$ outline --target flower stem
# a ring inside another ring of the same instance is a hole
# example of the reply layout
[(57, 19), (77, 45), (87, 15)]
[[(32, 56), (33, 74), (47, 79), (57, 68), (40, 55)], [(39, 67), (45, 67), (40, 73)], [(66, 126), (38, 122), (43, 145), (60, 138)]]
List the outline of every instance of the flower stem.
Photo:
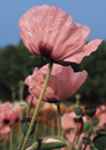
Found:
[(58, 137), (61, 137), (61, 129), (62, 131), (61, 126), (61, 115), (60, 104), (57, 104), (57, 110), (58, 116), (57, 114), (58, 127)]
[(48, 72), (45, 79), (43, 88), (37, 101), (37, 104), (34, 110), (32, 117), (31, 122), (28, 129), (25, 137), (21, 148), (20, 150), (24, 150), (27, 143), (28, 139), (30, 135), (30, 133), (32, 129), (33, 126), (38, 114), (42, 99), (43, 99), (45, 93), (47, 88), (48, 82), (49, 81), (52, 69), (52, 63), (50, 63), (48, 67)]
[(13, 132), (11, 131), (10, 135), (10, 139), (9, 148), (11, 150), (13, 150)]

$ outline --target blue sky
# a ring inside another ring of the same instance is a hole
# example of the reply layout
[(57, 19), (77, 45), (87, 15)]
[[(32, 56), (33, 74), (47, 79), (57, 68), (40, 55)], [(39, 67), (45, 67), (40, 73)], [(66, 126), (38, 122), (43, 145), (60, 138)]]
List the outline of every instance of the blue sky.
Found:
[(90, 38), (97, 38), (95, 37), (106, 39), (106, 0), (1, 0), (0, 5), (0, 46), (4, 46), (8, 44), (14, 44), (18, 42), (20, 38), (19, 34), (19, 30), (18, 23), (20, 16), (27, 10), (34, 5), (41, 4), (45, 4), (43, 3), (50, 4), (54, 4), (58, 6), (63, 8), (65, 10), (71, 15), (73, 16), (74, 20), (75, 20), (80, 23), (87, 25), (91, 28), (92, 32), (91, 33)]

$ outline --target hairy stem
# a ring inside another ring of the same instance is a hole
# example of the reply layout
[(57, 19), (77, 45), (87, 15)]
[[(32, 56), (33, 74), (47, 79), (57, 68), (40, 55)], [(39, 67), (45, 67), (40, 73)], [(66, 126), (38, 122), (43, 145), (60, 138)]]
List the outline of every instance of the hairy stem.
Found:
[(31, 122), (27, 131), (25, 138), (24, 138), (22, 146), (20, 150), (24, 150), (26, 145), (31, 132), (33, 126), (38, 114), (40, 108), (41, 102), (43, 98), (47, 88), (48, 82), (50, 78), (52, 68), (52, 64), (50, 63), (48, 67), (48, 72), (45, 79), (43, 88), (37, 101), (37, 104), (34, 110), (32, 117)]

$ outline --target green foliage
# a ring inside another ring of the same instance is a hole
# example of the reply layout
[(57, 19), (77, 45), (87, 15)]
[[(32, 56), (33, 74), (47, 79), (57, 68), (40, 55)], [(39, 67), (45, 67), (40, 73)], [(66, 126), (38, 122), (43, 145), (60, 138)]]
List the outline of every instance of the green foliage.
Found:
[(94, 140), (94, 144), (97, 149), (100, 150), (106, 150), (106, 134), (103, 134), (96, 136)]
[[(7, 47), (0, 51), (0, 84), (2, 89), (3, 85), (5, 86), (3, 90), (7, 92), (6, 86), (9, 89), (10, 93), (10, 99), (16, 99), (18, 97), (19, 100), (19, 94), (17, 93), (20, 89), (19, 88), (23, 89), (20, 86), (21, 81), (24, 81), (25, 77), (26, 77), (31, 73), (32, 73), (34, 67), (40, 67), (44, 62), (38, 57), (32, 56), (26, 49), (20, 41), (20, 44), (16, 46), (11, 45)], [(3, 96), (1, 91), (0, 96), (0, 98), (4, 98), (5, 100), (7, 93), (5, 92), (5, 94)], [(1, 84), (2, 82), (2, 86)], [(21, 85), (23, 86), (22, 84)]]
[(100, 99), (105, 99), (106, 95), (106, 42), (104, 41), (95, 53), (94, 53), (89, 57), (87, 59), (83, 59), (85, 60), (81, 63), (81, 69), (83, 69), (87, 70), (89, 75), (88, 78), (88, 79), (85, 84), (81, 89), (81, 92), (84, 93), (88, 93), (88, 95), (91, 94), (91, 95), (95, 95), (95, 97), (100, 97)]

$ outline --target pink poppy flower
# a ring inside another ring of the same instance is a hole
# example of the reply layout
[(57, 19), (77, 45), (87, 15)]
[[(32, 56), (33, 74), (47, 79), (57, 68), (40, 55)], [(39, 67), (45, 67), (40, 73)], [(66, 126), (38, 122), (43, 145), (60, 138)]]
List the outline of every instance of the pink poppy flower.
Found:
[(7, 123), (7, 124), (11, 123), (10, 124), (15, 122), (16, 121), (20, 119), (22, 114), (21, 109), (19, 105), (12, 104), (8, 102), (0, 104), (0, 123), (3, 124)]
[[(72, 145), (72, 143), (75, 149), (79, 149), (79, 146), (83, 147), (82, 148), (83, 150), (85, 145), (83, 143), (83, 138), (87, 136), (86, 133), (83, 132), (83, 128), (84, 122), (88, 122), (88, 119), (86, 119), (86, 116), (83, 117), (81, 122), (76, 122), (75, 120), (76, 116), (75, 112), (71, 112), (69, 113), (65, 113), (62, 117), (62, 127), (64, 132), (64, 136), (66, 139), (67, 140), (68, 140), (70, 148), (71, 148)], [(91, 149), (89, 145), (86, 147), (86, 150), (90, 150)], [(67, 150), (67, 148), (65, 149), (63, 148), (62, 150)], [(78, 140), (78, 143), (75, 141)]]
[(98, 118), (99, 122), (97, 127), (100, 128), (106, 128), (106, 105), (101, 105), (98, 109), (97, 107), (96, 116)]
[(96, 114), (95, 115), (97, 116), (102, 113), (105, 113), (106, 111), (106, 104), (104, 105), (99, 106), (96, 110)]
[(48, 57), (57, 62), (60, 61), (65, 61), (79, 64), (85, 56), (88, 56), (98, 48), (102, 41), (101, 39), (97, 39), (92, 41), (88, 43), (86, 43), (86, 39), (89, 34), (90, 30), (87, 26), (84, 26), (77, 23), (73, 22), (72, 18), (65, 12), (61, 9), (54, 6), (44, 5), (40, 6), (36, 6), (31, 9), (22, 16), (19, 23), (21, 36), (24, 43), (28, 49), (32, 54), (41, 55)]
[(69, 139), (67, 140), (71, 143), (73, 143), (74, 139), (75, 141), (76, 136), (78, 136), (81, 132), (81, 131), (83, 128), (83, 123), (81, 122), (76, 122), (75, 120), (76, 116), (77, 115), (73, 112), (69, 113), (65, 113), (62, 118), (62, 127), (64, 131), (66, 139)]
[(0, 126), (0, 140), (8, 140), (9, 136), (11, 132), (11, 128), (7, 125), (5, 126)]
[(74, 120), (74, 119), (76, 116), (77, 115), (73, 112), (69, 112), (71, 113), (65, 113), (62, 118), (62, 128), (65, 130), (72, 128), (71, 127), (75, 128), (76, 124)]
[[(74, 94), (80, 87), (85, 81), (87, 77), (87, 73), (86, 71), (78, 72), (74, 72), (72, 68), (70, 67), (65, 67), (60, 65), (54, 64), (52, 70), (50, 79), (48, 83), (48, 86), (46, 92), (44, 96), (44, 100), (46, 100), (46, 101), (55, 99), (58, 100), (65, 100)], [(48, 70), (48, 65), (46, 65), (41, 68), (42, 69), (36, 70), (34, 70), (32, 75), (28, 76), (25, 81), (25, 84), (29, 87), (29, 91), (32, 96), (36, 98), (33, 100), (37, 101), (35, 100), (39, 97), (42, 87), (43, 89), (44, 80)]]
[(36, 105), (36, 98), (34, 96), (30, 95), (28, 95), (26, 99), (26, 101), (27, 101), (29, 105), (34, 106)]
[(15, 104), (9, 103), (11, 102), (7, 102), (5, 103), (1, 103), (0, 106), (0, 139), (7, 140), (8, 140), (10, 134), (13, 127), (14, 127), (15, 123), (21, 119), (22, 115), (22, 110), (19, 104), (13, 103)]

